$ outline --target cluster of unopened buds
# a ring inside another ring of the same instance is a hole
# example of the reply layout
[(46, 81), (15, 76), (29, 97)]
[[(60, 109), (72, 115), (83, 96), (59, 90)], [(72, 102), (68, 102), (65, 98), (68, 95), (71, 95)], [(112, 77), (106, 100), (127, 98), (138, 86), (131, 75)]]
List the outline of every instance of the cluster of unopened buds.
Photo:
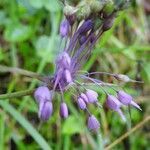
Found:
[[(88, 109), (88, 105), (93, 104), (97, 106), (101, 106), (98, 100), (98, 93), (92, 89), (88, 88), (88, 84), (92, 84), (102, 89), (106, 95), (106, 103), (107, 107), (113, 110), (119, 114), (125, 122), (125, 117), (121, 109), (123, 106), (127, 106), (131, 105), (141, 110), (140, 106), (133, 101), (133, 98), (128, 94), (122, 90), (117, 90), (112, 87), (112, 84), (106, 83), (98, 79), (91, 77), (91, 75), (98, 74), (104, 74), (109, 75), (120, 81), (128, 82), (133, 81), (128, 76), (120, 74), (115, 74), (99, 72), (85, 73), (80, 71), (82, 66), (88, 59), (96, 42), (100, 38), (103, 33), (111, 28), (117, 12), (115, 9), (108, 13), (105, 12), (105, 5), (100, 9), (93, 13), (88, 14), (85, 18), (78, 18), (77, 14), (79, 14), (78, 9), (71, 12), (65, 13), (66, 18), (61, 22), (60, 27), (60, 33), (61, 39), (60, 46), (62, 50), (56, 60), (56, 68), (53, 77), (49, 78), (47, 77), (45, 81), (45, 85), (37, 88), (34, 94), (34, 96), (39, 106), (39, 118), (44, 121), (47, 121), (51, 116), (53, 112), (53, 100), (56, 93), (58, 93), (61, 95), (60, 114), (61, 118), (67, 118), (69, 114), (68, 107), (65, 101), (64, 97), (64, 93), (73, 90), (73, 97), (75, 95), (76, 103), (81, 110), (83, 110), (89, 114), (87, 125), (90, 130), (96, 130), (100, 127), (100, 123), (94, 115), (90, 113), (90, 110)], [(103, 86), (107, 86), (115, 91), (117, 95), (112, 95), (107, 92)]]

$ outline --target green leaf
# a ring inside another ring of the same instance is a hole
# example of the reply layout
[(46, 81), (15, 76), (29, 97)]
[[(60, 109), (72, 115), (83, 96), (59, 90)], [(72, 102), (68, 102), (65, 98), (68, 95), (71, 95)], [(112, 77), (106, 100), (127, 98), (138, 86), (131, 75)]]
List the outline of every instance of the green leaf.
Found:
[(58, 1), (56, 0), (43, 0), (43, 4), (46, 9), (52, 12), (55, 12), (60, 10), (60, 6)]
[(29, 133), (41, 148), (42, 149), (47, 150), (51, 150), (50, 146), (48, 144), (45, 140), (38, 132), (24, 117), (25, 116), (23, 116), (11, 105), (7, 102), (2, 100), (0, 100), (0, 104), (4, 110), (10, 114), (15, 120), (17, 120), (18, 123)]
[(32, 30), (30, 26), (19, 24), (15, 24), (16, 23), (12, 24), (9, 24), (6, 29), (5, 31), (5, 35), (4, 35), (6, 40), (10, 42), (21, 42), (27, 40), (30, 36), (32, 32)]
[(43, 7), (43, 1), (41, 0), (29, 0), (30, 5), (35, 8), (39, 9)]
[(150, 82), (150, 63), (147, 63), (143, 65), (143, 69), (141, 73), (143, 77), (143, 79), (144, 79), (149, 82)]
[(77, 133), (79, 133), (83, 131), (82, 125), (81, 124), (78, 119), (73, 116), (69, 116), (71, 117), (67, 118), (67, 120), (65, 120), (62, 131), (63, 134), (70, 135)]
[[(55, 38), (57, 37), (51, 37), (44, 35), (42, 36), (40, 36), (35, 43), (36, 51), (37, 51), (37, 55), (42, 58), (46, 60), (45, 61), (49, 62), (53, 62), (58, 52), (58, 48), (56, 48), (56, 45), (58, 44), (54, 44), (54, 48), (52, 49), (53, 48), (49, 48), (50, 41), (54, 41), (52, 42), (55, 43), (59, 41)], [(47, 55), (47, 53), (45, 52), (49, 51), (49, 55)]]

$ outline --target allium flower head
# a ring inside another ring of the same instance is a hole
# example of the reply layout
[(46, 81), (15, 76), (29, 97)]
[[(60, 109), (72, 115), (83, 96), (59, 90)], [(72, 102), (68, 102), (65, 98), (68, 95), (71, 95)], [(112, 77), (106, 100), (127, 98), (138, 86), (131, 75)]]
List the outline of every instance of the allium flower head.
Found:
[[(97, 130), (100, 126), (100, 124), (96, 118), (90, 111), (88, 106), (93, 105), (97, 107), (101, 106), (98, 99), (98, 95), (100, 91), (104, 91), (107, 96), (106, 103), (109, 109), (116, 111), (120, 115), (123, 120), (126, 120), (121, 109), (123, 105), (132, 105), (140, 110), (140, 107), (133, 101), (131, 96), (124, 92), (115, 90), (117, 97), (110, 95), (104, 87), (105, 86), (114, 90), (113, 84), (106, 83), (99, 79), (95, 79), (94, 77), (91, 77), (91, 75), (100, 74), (98, 75), (105, 74), (110, 75), (119, 81), (128, 82), (132, 80), (128, 76), (120, 74), (116, 74), (100, 72), (94, 72), (90, 73), (81, 71), (82, 67), (87, 61), (90, 56), (91, 56), (93, 49), (97, 42), (103, 34), (105, 32), (111, 28), (119, 10), (122, 10), (124, 5), (126, 1), (121, 2), (119, 6), (114, 2), (111, 10), (107, 10), (105, 6), (109, 5), (110, 1), (99, 1), (95, 0), (93, 1), (89, 1), (89, 3), (80, 2), (71, 6), (69, 4), (65, 3), (64, 11), (65, 17), (61, 23), (59, 33), (61, 38), (59, 50), (60, 50), (55, 62), (55, 71), (52, 77), (48, 77), (44, 80), (46, 87), (39, 87), (35, 92), (34, 96), (39, 106), (39, 117), (44, 120), (46, 120), (51, 116), (52, 112), (52, 101), (55, 97), (54, 98), (55, 93), (60, 94), (61, 98), (60, 109), (60, 116), (63, 118), (67, 118), (69, 114), (68, 113), (68, 108), (65, 102), (64, 93), (68, 92), (76, 99), (75, 101), (79, 108), (89, 114), (88, 123), (88, 128), (91, 130)], [(90, 89), (90, 83), (93, 86), (98, 86), (97, 91)]]

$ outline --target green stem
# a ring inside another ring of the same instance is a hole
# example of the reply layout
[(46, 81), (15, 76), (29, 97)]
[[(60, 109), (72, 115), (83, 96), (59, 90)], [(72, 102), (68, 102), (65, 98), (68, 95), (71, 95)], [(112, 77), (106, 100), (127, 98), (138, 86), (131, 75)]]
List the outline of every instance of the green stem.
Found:
[(18, 68), (14, 67), (11, 67), (0, 65), (0, 72), (6, 73), (7, 72), (19, 74), (34, 78), (38, 79), (39, 80), (43, 80), (41, 75), (38, 74), (30, 71)]
[(29, 95), (34, 94), (32, 93), (36, 90), (34, 89), (30, 89), (32, 90), (26, 90), (12, 93), (4, 94), (0, 95), (0, 99), (5, 99), (16, 98)]

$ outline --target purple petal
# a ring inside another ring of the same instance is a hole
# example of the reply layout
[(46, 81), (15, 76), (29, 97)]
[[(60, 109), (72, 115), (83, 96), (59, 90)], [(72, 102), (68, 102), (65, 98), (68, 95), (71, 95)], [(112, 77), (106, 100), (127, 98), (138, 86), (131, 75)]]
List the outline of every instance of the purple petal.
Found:
[(68, 108), (66, 104), (67, 103), (62, 102), (60, 106), (60, 116), (63, 118), (67, 118), (68, 116)]
[(93, 21), (89, 19), (90, 20), (85, 21), (78, 30), (79, 35), (80, 34), (83, 34), (87, 32), (92, 29), (94, 25)]
[(88, 121), (88, 128), (91, 130), (97, 131), (99, 129), (100, 125), (99, 121), (98, 121), (94, 115), (90, 115), (92, 116), (89, 116)]
[(82, 98), (78, 98), (77, 102), (80, 109), (84, 110), (85, 108), (86, 110), (86, 104)]
[(120, 91), (117, 93), (118, 99), (121, 103), (125, 105), (129, 105), (130, 104), (132, 100), (132, 96), (131, 96), (123, 91)]
[(41, 86), (39, 87), (35, 90), (34, 95), (35, 100), (39, 103), (42, 101), (51, 101), (52, 99), (52, 91), (51, 91), (45, 86)]
[(69, 25), (70, 27), (68, 20), (63, 20), (60, 25), (60, 35), (63, 37), (67, 36), (69, 32)]
[(44, 102), (39, 103), (39, 111), (38, 115), (39, 113), (39, 118), (44, 121), (47, 121), (50, 117), (51, 116), (53, 111), (53, 107), (52, 102), (48, 101)]
[(72, 81), (72, 79), (70, 71), (66, 69), (65, 72), (65, 78), (67, 82), (67, 83), (71, 83)]
[(80, 97), (87, 103), (88, 103), (88, 97), (85, 95), (87, 94), (81, 93)]
[(116, 111), (117, 110), (121, 107), (121, 103), (119, 101), (116, 97), (112, 95), (108, 95), (107, 98), (106, 103), (107, 107), (111, 109)]
[(138, 109), (142, 111), (141, 107), (136, 103), (133, 101), (132, 100), (130, 104)]
[(86, 95), (88, 99), (89, 103), (93, 103), (99, 101), (97, 100), (98, 96), (97, 92), (96, 92), (92, 90), (88, 89), (86, 92)]

